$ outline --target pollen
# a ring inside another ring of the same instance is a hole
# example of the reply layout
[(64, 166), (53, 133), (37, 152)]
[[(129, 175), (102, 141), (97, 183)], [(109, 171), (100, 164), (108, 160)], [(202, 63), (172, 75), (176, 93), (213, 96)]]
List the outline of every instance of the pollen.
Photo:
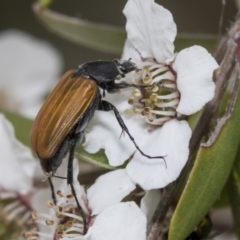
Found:
[(50, 200), (47, 201), (47, 206), (50, 208), (54, 207), (54, 203)]
[(138, 114), (144, 118), (144, 120), (150, 124), (155, 125), (161, 126), (167, 121), (177, 116), (176, 109), (178, 105), (180, 100), (180, 96), (179, 92), (177, 88), (176, 79), (176, 75), (170, 67), (164, 65), (158, 64), (151, 62), (146, 62), (141, 71), (136, 74), (138, 74), (135, 79), (135, 84), (142, 85), (150, 85), (149, 87), (138, 89), (134, 89), (131, 96), (127, 102), (132, 106), (132, 109), (126, 109), (124, 113), (133, 114)]

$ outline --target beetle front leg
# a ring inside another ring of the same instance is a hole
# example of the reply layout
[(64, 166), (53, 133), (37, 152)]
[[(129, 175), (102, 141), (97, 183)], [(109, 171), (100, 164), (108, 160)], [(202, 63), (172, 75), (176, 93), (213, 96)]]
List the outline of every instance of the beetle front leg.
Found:
[(134, 144), (137, 150), (144, 156), (150, 159), (153, 159), (160, 158), (164, 160), (166, 166), (167, 168), (166, 162), (164, 156), (155, 156), (153, 157), (146, 154), (141, 150), (135, 141), (135, 140), (131, 134), (130, 133), (122, 118), (120, 114), (116, 108), (115, 106), (110, 103), (106, 101), (102, 100), (99, 105), (99, 106), (98, 110), (107, 111), (113, 111), (118, 122), (123, 131), (125, 131), (131, 140)]
[(78, 208), (82, 217), (83, 223), (83, 234), (86, 234), (87, 230), (86, 221), (86, 216), (77, 198), (76, 192), (74, 187), (73, 184), (73, 168), (74, 152), (79, 139), (81, 139), (83, 132), (81, 132), (79, 133), (69, 141), (70, 146), (69, 153), (68, 167), (67, 174), (67, 182), (71, 187), (72, 193), (74, 197)]
[(54, 204), (55, 205), (57, 205), (57, 201), (54, 189), (54, 186), (50, 177), (48, 177), (48, 179), (51, 191), (52, 197)]

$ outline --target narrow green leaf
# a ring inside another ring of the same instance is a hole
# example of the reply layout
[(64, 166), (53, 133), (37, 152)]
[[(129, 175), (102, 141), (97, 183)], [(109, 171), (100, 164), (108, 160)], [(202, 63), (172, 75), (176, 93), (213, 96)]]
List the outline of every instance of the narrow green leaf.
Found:
[(186, 238), (203, 218), (218, 198), (228, 178), (236, 156), (240, 140), (240, 128), (238, 127), (240, 120), (240, 97), (238, 96), (235, 107), (233, 111), (232, 116), (228, 115), (220, 120), (216, 129), (218, 136), (215, 132), (213, 136), (217, 137), (217, 141), (211, 141), (208, 143), (201, 146), (194, 166), (189, 177), (187, 184), (181, 196), (175, 212), (171, 221), (169, 231), (169, 240), (182, 240)]
[(3, 110), (5, 111), (0, 110), (13, 125), (15, 130), (15, 132), (16, 138), (24, 144), (30, 147), (30, 135), (31, 127), (33, 123), (33, 121), (16, 113), (7, 111)]
[[(35, 4), (33, 8), (35, 14), (40, 22), (50, 30), (55, 33), (64, 38), (80, 45), (104, 52), (117, 54), (121, 55), (126, 37), (127, 37), (124, 28), (104, 24), (100, 24), (84, 20), (77, 18), (67, 16), (63, 14), (57, 13), (45, 8), (41, 8), (40, 4)], [(193, 45), (200, 45), (206, 48), (210, 51), (212, 51), (217, 41), (217, 37), (215, 36), (204, 35), (188, 34), (179, 34), (175, 42), (176, 48), (176, 52), (184, 48), (189, 47)]]
[(47, 27), (48, 29), (65, 38), (71, 41), (90, 48), (105, 52), (118, 54), (122, 53), (122, 49), (126, 38), (126, 34), (124, 29), (107, 25), (95, 23), (68, 16), (54, 12), (48, 9), (42, 9), (39, 4), (35, 4), (33, 8), (34, 12), (41, 23)]
[[(33, 122), (33, 121), (20, 115), (19, 114), (7, 111), (0, 111), (5, 114), (6, 118), (13, 124), (15, 130), (15, 134), (18, 140), (19, 140), (24, 144), (30, 147), (30, 133)], [(82, 148), (84, 147), (78, 147), (76, 150), (76, 157), (80, 160), (82, 160), (103, 168), (112, 170), (116, 168), (109, 165), (108, 160), (104, 152), (104, 150), (100, 150), (99, 152), (95, 154), (91, 154), (87, 152)], [(120, 168), (122, 167), (121, 165)]]
[(104, 152), (104, 150), (100, 150), (99, 152), (95, 154), (91, 154), (87, 152), (81, 147), (77, 149), (77, 153), (75, 154), (78, 159), (81, 160), (88, 162), (92, 164), (103, 168), (112, 170), (116, 168), (109, 165), (108, 160)]
[(39, 0), (39, 2), (38, 0), (39, 4), (42, 8), (46, 8), (49, 7), (50, 4), (52, 4), (52, 0)]
[[(235, 224), (235, 226), (240, 226), (240, 160), (240, 148), (239, 148), (237, 156), (235, 160), (235, 164), (233, 169), (228, 183), (229, 197), (233, 215)], [(240, 239), (240, 228), (238, 227), (235, 228), (235, 229), (239, 239)]]
[(175, 51), (177, 51), (177, 52), (185, 48), (195, 45), (199, 45), (205, 47), (208, 51), (212, 52), (214, 49), (217, 43), (217, 36), (213, 35), (207, 35), (203, 34), (199, 35), (195, 34), (178, 34), (178, 35), (175, 42)]

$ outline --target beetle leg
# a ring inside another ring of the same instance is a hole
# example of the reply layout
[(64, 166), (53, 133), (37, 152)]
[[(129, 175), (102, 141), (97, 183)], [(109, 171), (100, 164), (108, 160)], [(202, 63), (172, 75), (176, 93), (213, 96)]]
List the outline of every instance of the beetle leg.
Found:
[(159, 158), (163, 159), (166, 166), (167, 167), (166, 161), (164, 156), (150, 156), (144, 153), (139, 147), (135, 141), (135, 140), (131, 134), (130, 133), (122, 118), (120, 114), (116, 108), (115, 106), (110, 103), (106, 101), (102, 100), (100, 104), (99, 105), (99, 110), (106, 111), (113, 111), (118, 122), (123, 131), (126, 132), (129, 137), (134, 144), (137, 150), (144, 156), (150, 159), (154, 159)]
[(70, 143), (69, 155), (68, 166), (67, 178), (67, 182), (71, 187), (72, 193), (74, 197), (78, 208), (82, 217), (83, 221), (83, 227), (84, 225), (83, 232), (84, 235), (87, 231), (86, 226), (86, 216), (77, 198), (76, 192), (73, 185), (73, 167), (74, 153), (78, 140), (81, 139), (83, 132), (78, 133), (80, 134), (74, 135), (76, 136), (72, 138), (69, 143)]
[(51, 190), (52, 196), (53, 201), (56, 206), (57, 202), (56, 196), (54, 191), (54, 187), (52, 181), (50, 177), (47, 177), (48, 179)]
[(158, 83), (149, 85), (145, 85), (131, 84), (126, 83), (122, 82), (124, 83), (115, 83), (111, 85), (108, 85), (106, 89), (109, 92), (111, 92), (111, 90), (115, 90), (127, 88), (132, 87), (140, 89), (145, 88), (154, 87), (152, 86), (158, 85)]

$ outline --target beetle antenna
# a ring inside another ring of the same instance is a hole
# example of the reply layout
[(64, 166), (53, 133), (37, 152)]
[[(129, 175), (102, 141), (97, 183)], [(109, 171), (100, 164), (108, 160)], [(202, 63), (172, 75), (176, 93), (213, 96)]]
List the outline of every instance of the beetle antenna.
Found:
[(63, 177), (55, 175), (52, 176), (58, 178), (63, 179), (67, 179), (67, 177)]

